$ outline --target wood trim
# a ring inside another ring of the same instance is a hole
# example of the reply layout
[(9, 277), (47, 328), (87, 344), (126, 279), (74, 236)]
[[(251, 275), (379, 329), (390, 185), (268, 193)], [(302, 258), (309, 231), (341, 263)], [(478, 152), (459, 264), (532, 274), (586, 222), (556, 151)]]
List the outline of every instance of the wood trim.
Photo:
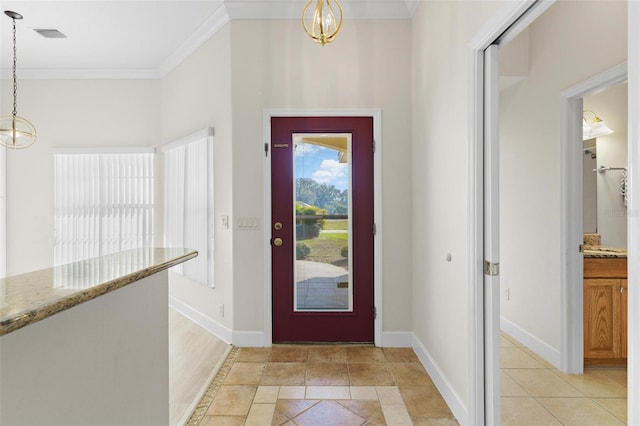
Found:
[(627, 366), (627, 358), (611, 358), (607, 359), (595, 358), (584, 358), (584, 366), (614, 366), (616, 367), (621, 366)]
[(584, 258), (584, 278), (627, 278), (627, 258)]

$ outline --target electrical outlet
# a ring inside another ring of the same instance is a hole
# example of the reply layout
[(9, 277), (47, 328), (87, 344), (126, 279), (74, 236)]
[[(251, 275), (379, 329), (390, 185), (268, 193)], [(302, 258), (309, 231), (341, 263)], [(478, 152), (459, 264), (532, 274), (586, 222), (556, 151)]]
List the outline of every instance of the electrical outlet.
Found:
[(224, 317), (224, 304), (220, 304), (222, 305), (219, 305), (219, 315), (222, 317)]

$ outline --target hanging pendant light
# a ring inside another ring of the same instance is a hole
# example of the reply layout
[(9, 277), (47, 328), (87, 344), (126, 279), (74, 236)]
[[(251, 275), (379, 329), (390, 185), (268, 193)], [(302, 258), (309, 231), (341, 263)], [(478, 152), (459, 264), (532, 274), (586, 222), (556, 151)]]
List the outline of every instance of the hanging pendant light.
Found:
[[(607, 126), (601, 118), (596, 115), (593, 111), (589, 110), (585, 110), (583, 113), (583, 140), (586, 140), (603, 136), (613, 133), (615, 132)], [(589, 114), (594, 117), (590, 121), (584, 116)]]
[(312, 39), (323, 46), (328, 43), (334, 41), (341, 28), (343, 19), (343, 12), (338, 0), (316, 0), (316, 5), (311, 15), (309, 8), (314, 0), (309, 0), (305, 6), (302, 13), (302, 23), (305, 30)]
[(16, 21), (24, 18), (18, 13), (6, 10), (5, 14), (12, 19), (13, 23), (13, 111), (11, 116), (6, 116), (0, 117), (0, 144), (11, 149), (21, 149), (29, 147), (36, 141), (37, 135), (35, 127), (26, 119), (17, 115), (17, 80), (16, 76), (17, 60), (16, 37)]

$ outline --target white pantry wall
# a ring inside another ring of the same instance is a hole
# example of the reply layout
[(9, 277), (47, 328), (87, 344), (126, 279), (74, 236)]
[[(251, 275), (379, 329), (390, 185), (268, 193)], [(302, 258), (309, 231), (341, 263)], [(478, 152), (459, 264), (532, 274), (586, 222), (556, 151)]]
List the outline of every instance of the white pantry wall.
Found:
[[(169, 284), (170, 299), (187, 309), (183, 312), (224, 339), (229, 341), (234, 319), (233, 304), (233, 266), (232, 249), (233, 245), (232, 224), (228, 230), (222, 226), (222, 216), (233, 217), (231, 112), (231, 82), (230, 33), (228, 23), (161, 81), (161, 119), (162, 143), (168, 143), (209, 127), (214, 127), (214, 213), (215, 221), (214, 240), (214, 289), (210, 288), (171, 273)], [(261, 259), (254, 259), (254, 263), (261, 263)], [(159, 164), (163, 164), (163, 159), (159, 158)]]
[[(9, 276), (49, 267), (53, 264), (53, 149), (60, 147), (122, 147), (156, 146), (160, 140), (159, 117), (160, 110), (159, 85), (158, 80), (21, 80), (20, 85), (20, 113), (34, 124), (38, 132), (38, 139), (34, 145), (24, 150), (11, 150), (7, 152), (7, 272)], [(11, 111), (9, 97), (3, 97), (2, 111)], [(2, 80), (3, 93), (9, 93), (10, 81)]]
[[(501, 92), (500, 103), (500, 232), (501, 312), (502, 318), (521, 331), (530, 334), (543, 346), (559, 353), (561, 345), (560, 301), (561, 267), (561, 224), (560, 185), (561, 173), (559, 137), (559, 98), (561, 92), (626, 60), (627, 54), (627, 2), (572, 2), (560, 1), (555, 3), (529, 27), (529, 69), (526, 79)], [(506, 300), (505, 289), (509, 288), (510, 300)]]
[[(469, 372), (470, 352), (470, 310), (469, 289), (470, 273), (475, 267), (469, 263), (471, 245), (469, 203), (471, 192), (475, 189), (469, 187), (469, 163), (471, 155), (468, 151), (470, 132), (470, 42), (489, 18), (493, 16), (506, 1), (472, 1), (450, 2), (431, 2), (421, 2), (412, 23), (413, 72), (412, 77), (412, 140), (411, 155), (413, 216), (411, 225), (412, 245), (412, 290), (414, 346), (418, 353), (423, 353), (432, 371), (440, 375), (440, 390), (461, 424), (466, 424), (468, 403), (474, 396), (470, 394)], [(447, 262), (447, 254), (451, 254), (451, 261)]]
[(263, 219), (263, 167), (265, 159), (263, 145), (269, 139), (262, 131), (263, 109), (380, 109), (382, 117), (382, 140), (377, 146), (382, 150), (383, 244), (383, 306), (377, 309), (383, 313), (383, 334), (397, 332), (406, 333), (411, 330), (411, 179), (411, 83), (410, 20), (346, 20), (336, 42), (323, 47), (314, 43), (304, 32), (298, 20), (239, 20), (231, 22), (233, 135), (233, 178), (234, 212), (237, 217), (258, 217), (262, 219), (260, 229), (255, 231), (235, 231), (233, 252), (235, 330), (264, 332), (265, 276), (262, 260), (268, 254), (264, 252), (264, 226), (271, 226)]

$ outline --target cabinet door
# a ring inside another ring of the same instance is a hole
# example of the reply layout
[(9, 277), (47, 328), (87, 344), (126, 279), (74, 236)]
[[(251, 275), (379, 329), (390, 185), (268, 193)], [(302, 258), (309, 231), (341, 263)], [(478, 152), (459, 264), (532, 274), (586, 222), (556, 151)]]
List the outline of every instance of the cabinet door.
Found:
[(620, 332), (620, 349), (618, 357), (621, 358), (627, 358), (627, 308), (628, 298), (627, 283), (627, 279), (621, 279), (620, 282), (620, 306), (618, 310), (620, 312), (619, 316)]
[(618, 358), (620, 349), (619, 311), (620, 297), (620, 279), (584, 279), (584, 358)]

